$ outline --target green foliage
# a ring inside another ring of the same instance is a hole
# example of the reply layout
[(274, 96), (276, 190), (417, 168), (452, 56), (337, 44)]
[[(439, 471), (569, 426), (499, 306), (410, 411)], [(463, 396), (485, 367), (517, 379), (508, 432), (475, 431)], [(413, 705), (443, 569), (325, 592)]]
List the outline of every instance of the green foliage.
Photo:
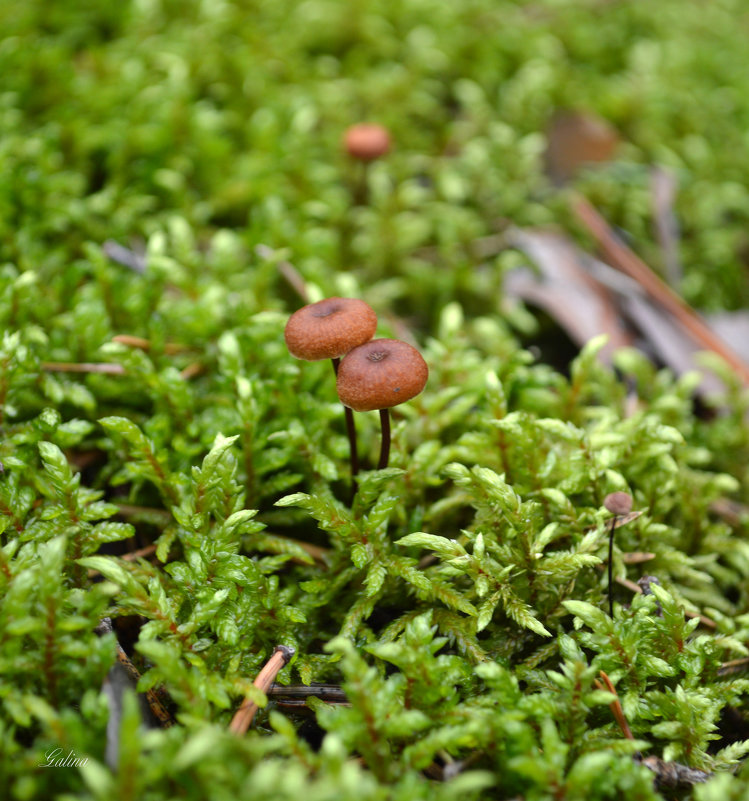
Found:
[[(498, 242), (509, 225), (572, 224), (565, 194), (543, 172), (544, 129), (556, 108), (594, 111), (618, 127), (623, 140), (615, 162), (581, 174), (575, 182), (658, 269), (662, 255), (653, 239), (648, 164), (661, 163), (678, 175), (684, 296), (706, 308), (746, 306), (749, 294), (744, 262), (749, 175), (740, 159), (748, 114), (741, 3), (597, 3), (410, 0), (275, 2), (171, 0), (109, 4), (10, 0), (0, 5), (0, 163), (0, 785), (10, 799), (281, 799), (594, 801), (671, 799), (640, 757), (650, 755), (711, 773), (708, 782), (678, 792), (697, 801), (746, 798), (747, 679), (740, 672), (749, 653), (749, 396), (727, 366), (712, 363), (727, 389), (694, 407), (695, 375), (676, 379), (631, 349), (615, 354), (616, 371), (598, 360), (602, 340), (591, 341), (563, 374), (518, 340), (537, 329), (535, 318), (503, 299), (502, 279), (521, 257)], [(363, 467), (352, 501), (347, 432), (329, 364), (293, 360), (283, 342), (284, 321), (299, 304), (299, 280), (310, 299), (336, 294), (363, 297), (379, 312), (379, 334), (418, 340), (431, 371), (425, 393), (394, 411), (391, 468), (373, 471), (380, 438), (375, 414), (356, 415)], [(302, 712), (252, 687), (253, 679), (279, 643), (297, 652), (276, 679), (283, 684), (325, 682), (343, 686), (348, 705), (309, 699)], [(392, 154), (363, 168), (341, 154), (340, 137), (350, 123), (373, 118), (389, 126)], [(629, 492), (638, 515), (615, 528), (613, 589), (605, 576), (611, 518), (602, 501), (613, 491)], [(115, 705), (111, 688), (119, 641), (141, 674)], [(139, 710), (146, 690), (161, 698), (177, 725), (147, 729)], [(247, 736), (230, 734), (231, 715), (247, 696), (263, 707)], [(41, 768), (59, 748), (83, 764)], [(132, 248), (123, 264), (107, 256), (109, 239)], [(618, 698), (634, 739), (625, 738), (611, 710)], [(636, 594), (631, 583), (648, 574), (652, 595)]]
[[(716, 763), (716, 758), (708, 754), (706, 749), (710, 741), (718, 738), (715, 732), (720, 711), (724, 706), (737, 703), (749, 687), (745, 679), (706, 684), (705, 677), (718, 674), (721, 652), (716, 647), (715, 639), (705, 635), (692, 635), (700, 621), (696, 618), (686, 622), (683, 611), (671, 595), (656, 585), (651, 596), (637, 596), (628, 611), (612, 620), (596, 606), (580, 601), (566, 601), (563, 605), (593, 632), (580, 630), (574, 638), (588, 651), (595, 654), (592, 664), (606, 672), (615, 683), (625, 713), (635, 735), (667, 739), (669, 743), (664, 749), (665, 758), (687, 762), (701, 768), (709, 768)], [(736, 641), (734, 648), (742, 654), (745, 647)], [(728, 755), (717, 754), (718, 765)], [(721, 645), (729, 649), (732, 644), (724, 639)], [(654, 614), (657, 603), (661, 614)]]

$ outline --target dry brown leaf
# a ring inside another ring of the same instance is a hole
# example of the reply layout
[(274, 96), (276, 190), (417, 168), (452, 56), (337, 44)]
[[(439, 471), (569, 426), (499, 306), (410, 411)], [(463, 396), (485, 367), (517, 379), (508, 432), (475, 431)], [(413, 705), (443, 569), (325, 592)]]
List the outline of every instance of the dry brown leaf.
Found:
[(608, 288), (589, 274), (583, 264), (583, 254), (573, 243), (560, 234), (532, 229), (514, 229), (507, 233), (508, 243), (524, 252), (541, 271), (541, 279), (529, 269), (514, 270), (506, 275), (504, 287), (507, 293), (544, 309), (557, 321), (575, 343), (581, 346), (600, 333), (607, 333), (610, 339), (602, 352), (603, 359), (609, 359), (614, 349), (632, 344), (633, 340), (623, 323)]
[(674, 209), (674, 204), (678, 183), (674, 172), (662, 167), (655, 167), (651, 173), (651, 182), (653, 210), (656, 236), (661, 248), (666, 279), (671, 286), (675, 288), (680, 285), (683, 273), (678, 251), (679, 243), (679, 228), (677, 219)]
[(706, 316), (710, 328), (736, 352), (741, 357), (749, 363), (749, 311), (735, 311), (733, 312), (718, 312)]
[(604, 219), (588, 201), (578, 196), (573, 202), (573, 207), (579, 218), (598, 242), (609, 263), (638, 282), (645, 291), (660, 315), (674, 318), (684, 330), (685, 337), (689, 337), (698, 349), (715, 351), (732, 368), (744, 384), (749, 386), (749, 364), (745, 361), (711, 329), (705, 320), (680, 297), (669, 288), (638, 256), (616, 237)]

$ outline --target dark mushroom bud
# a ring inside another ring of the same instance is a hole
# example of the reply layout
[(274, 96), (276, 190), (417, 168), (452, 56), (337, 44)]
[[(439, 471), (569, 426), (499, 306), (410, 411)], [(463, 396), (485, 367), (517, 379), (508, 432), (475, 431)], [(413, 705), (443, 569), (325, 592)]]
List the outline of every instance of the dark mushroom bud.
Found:
[(628, 492), (618, 491), (605, 496), (603, 504), (608, 511), (617, 516), (627, 515), (631, 510), (633, 502), (632, 496)]
[[(360, 299), (332, 297), (303, 307), (290, 316), (285, 328), (284, 335), (288, 350), (297, 358), (313, 361), (330, 358), (337, 376), (341, 356), (372, 338), (376, 332), (377, 318), (373, 309)], [(347, 434), (349, 441), (353, 492), (356, 491), (356, 477), (359, 468), (354, 418), (350, 408), (344, 407)]]
[(348, 128), (344, 135), (344, 146), (347, 153), (353, 158), (367, 162), (374, 160), (386, 154), (390, 149), (391, 143), (390, 136), (386, 128), (378, 124), (368, 123), (359, 123)]
[(608, 567), (608, 585), (609, 607), (610, 615), (613, 619), (613, 551), (614, 533), (616, 526), (617, 517), (629, 514), (632, 508), (633, 501), (632, 497), (629, 493), (620, 491), (608, 494), (604, 499), (603, 506), (615, 516), (612, 519), (609, 534)]
[(331, 297), (303, 307), (290, 316), (285, 328), (284, 335), (288, 350), (297, 358), (312, 361), (329, 358), (336, 359), (347, 353), (352, 349), (370, 340), (376, 331), (377, 319), (375, 312), (370, 306), (361, 300), (350, 298)]
[(424, 389), (428, 376), (428, 367), (420, 353), (412, 346), (402, 341), (391, 339), (378, 339), (359, 346), (348, 353), (340, 363), (337, 380), (338, 396), (344, 405), (356, 411), (366, 411), (379, 410), (382, 428), (382, 440), (379, 469), (386, 467), (389, 459), (390, 439), (389, 408), (412, 399)]

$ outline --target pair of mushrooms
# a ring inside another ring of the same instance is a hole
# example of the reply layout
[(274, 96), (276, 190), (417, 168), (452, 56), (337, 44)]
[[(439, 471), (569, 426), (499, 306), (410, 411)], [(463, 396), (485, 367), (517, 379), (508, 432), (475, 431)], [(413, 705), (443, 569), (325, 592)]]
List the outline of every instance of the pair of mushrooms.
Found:
[(373, 339), (377, 324), (376, 314), (369, 305), (359, 299), (332, 297), (303, 307), (293, 314), (287, 322), (284, 335), (288, 350), (297, 358), (313, 361), (331, 358), (335, 372), (338, 396), (345, 407), (347, 431), (350, 443), (352, 478), (359, 472), (353, 411), (379, 410), (382, 430), (381, 450), (378, 468), (382, 469), (388, 466), (390, 446), (390, 428), (389, 409), (414, 397), (422, 391), (428, 378), (428, 367), (420, 353), (409, 344), (395, 339)]

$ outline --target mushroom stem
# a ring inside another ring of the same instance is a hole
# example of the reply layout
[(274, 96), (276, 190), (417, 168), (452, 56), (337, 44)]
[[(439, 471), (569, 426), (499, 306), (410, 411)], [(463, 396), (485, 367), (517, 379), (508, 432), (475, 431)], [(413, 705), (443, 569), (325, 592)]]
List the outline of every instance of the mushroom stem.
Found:
[[(359, 471), (359, 464), (356, 437), (355, 423), (352, 409), (344, 405), (346, 429), (350, 447), (350, 459), (352, 482), (352, 495), (356, 494), (358, 488), (356, 478)], [(340, 362), (340, 357), (334, 357), (331, 360), (335, 374), (338, 375), (338, 369)]]
[(381, 444), (380, 457), (378, 465), (378, 469), (384, 469), (388, 466), (391, 440), (390, 419), (389, 408), (379, 410), (381, 426)]
[(609, 538), (608, 565), (608, 589), (609, 611), (610, 616), (613, 620), (613, 596), (612, 592), (613, 586), (613, 548), (615, 527), (618, 516), (616, 515), (612, 518), (610, 527)]
[(352, 202), (354, 206), (364, 206), (368, 205), (368, 198), (369, 192), (368, 179), (369, 165), (365, 162), (354, 164), (354, 172), (352, 190)]
[(356, 433), (353, 412), (349, 407), (344, 407), (347, 433), (350, 444), (350, 454), (352, 481), (354, 494), (357, 489), (356, 479), (359, 469), (359, 465), (356, 441)]
[(412, 346), (399, 340), (383, 338), (372, 340), (350, 350), (341, 361), (336, 384), (339, 398), (348, 407), (356, 411), (379, 411), (382, 435), (378, 470), (388, 466), (391, 438), (389, 408), (412, 399), (423, 390), (428, 378), (428, 366), (419, 352)]

